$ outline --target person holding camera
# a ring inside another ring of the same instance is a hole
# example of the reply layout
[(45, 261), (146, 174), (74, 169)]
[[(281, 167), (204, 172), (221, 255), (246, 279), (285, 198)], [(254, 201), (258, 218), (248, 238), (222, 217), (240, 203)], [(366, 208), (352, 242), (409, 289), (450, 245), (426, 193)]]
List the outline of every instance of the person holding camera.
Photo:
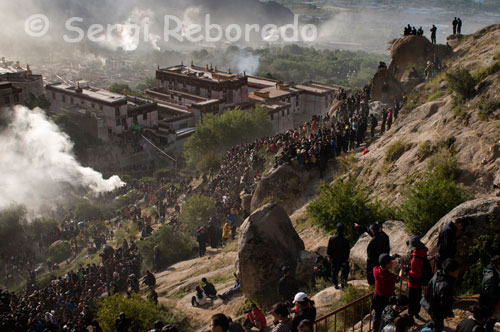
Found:
[(379, 332), (381, 328), (381, 319), (383, 311), (389, 303), (389, 298), (395, 295), (395, 286), (403, 275), (403, 271), (401, 268), (398, 276), (389, 270), (396, 268), (399, 264), (398, 260), (399, 255), (380, 254), (379, 259), (379, 266), (373, 267), (373, 273), (375, 281), (375, 290), (372, 302), (372, 309), (374, 312), (374, 316), (372, 330), (374, 332)]

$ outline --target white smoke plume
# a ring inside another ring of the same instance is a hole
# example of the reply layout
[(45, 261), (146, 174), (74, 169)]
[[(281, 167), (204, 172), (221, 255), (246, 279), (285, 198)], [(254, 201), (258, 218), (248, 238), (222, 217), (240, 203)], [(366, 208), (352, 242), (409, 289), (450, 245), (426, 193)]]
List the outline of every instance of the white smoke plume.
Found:
[(0, 173), (3, 177), (0, 181), (0, 209), (13, 203), (22, 204), (34, 209), (40, 204), (47, 201), (53, 201), (60, 196), (64, 196), (65, 190), (69, 187), (82, 187), (89, 188), (97, 193), (110, 191), (125, 184), (116, 175), (106, 180), (102, 174), (88, 167), (83, 167), (76, 159), (72, 152), (73, 144), (65, 133), (61, 132), (57, 125), (50, 120), (41, 109), (30, 110), (23, 106), (17, 106), (12, 109), (4, 109), (3, 113), (7, 112), (7, 127), (0, 132)]

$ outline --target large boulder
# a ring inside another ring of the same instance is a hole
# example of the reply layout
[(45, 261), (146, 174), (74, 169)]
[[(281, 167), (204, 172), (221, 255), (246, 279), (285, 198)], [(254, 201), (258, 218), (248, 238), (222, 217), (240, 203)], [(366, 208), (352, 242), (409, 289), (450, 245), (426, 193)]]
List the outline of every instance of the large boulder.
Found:
[(276, 299), (278, 282), (281, 275), (281, 266), (286, 265), (291, 266), (291, 271), (295, 271), (299, 255), (304, 249), (304, 244), (295, 230), (285, 210), (280, 206), (274, 203), (269, 203), (260, 208), (247, 218), (240, 228), (239, 249), (237, 263), (237, 268), (239, 272), (243, 294), (248, 298), (265, 293), (268, 300)]
[(394, 100), (401, 100), (404, 94), (403, 87), (401, 84), (386, 67), (382, 67), (377, 70), (372, 80), (371, 85), (370, 97), (372, 101), (378, 101), (384, 103), (389, 103), (393, 106)]
[(429, 248), (429, 255), (435, 255), (438, 241), (439, 233), (443, 226), (452, 221), (463, 219), (467, 219), (470, 224), (464, 232), (457, 232), (457, 239), (458, 245), (456, 258), (464, 263), (463, 266), (467, 266), (470, 262), (464, 261), (468, 250), (475, 239), (482, 235), (493, 234), (500, 234), (500, 198), (481, 198), (465, 202), (455, 208), (437, 222), (427, 233), (421, 241)]
[(309, 172), (305, 172), (288, 165), (282, 165), (260, 180), (257, 186), (251, 201), (251, 211), (255, 211), (262, 205), (263, 201), (267, 198), (277, 199), (286, 211), (289, 213), (293, 212), (295, 205), (295, 199), (302, 194), (305, 187), (309, 179)]
[[(340, 289), (337, 289), (333, 286), (325, 289), (319, 292), (312, 297), (312, 299), (315, 303), (315, 306), (317, 310), (317, 317), (324, 315), (332, 311), (332, 307), (338, 303), (342, 298), (343, 293), (344, 295), (344, 290)], [(348, 282), (349, 285), (359, 289), (369, 290), (369, 286), (366, 280), (352, 280)]]
[[(404, 259), (408, 259), (408, 250), (406, 245), (409, 235), (406, 230), (405, 224), (401, 221), (390, 220), (383, 223), (383, 231), (389, 236), (391, 248), (391, 253), (397, 253)], [(354, 246), (351, 248), (350, 255), (351, 264), (365, 272), (366, 268), (367, 252), (366, 254), (367, 247), (371, 239), (370, 235), (363, 233)]]
[(391, 62), (389, 66), (389, 71), (400, 81), (406, 81), (410, 78), (411, 68), (419, 68), (423, 71), (426, 65), (427, 61), (433, 61), (435, 58), (441, 62), (446, 58), (451, 55), (452, 50), (449, 46), (443, 45), (433, 45), (426, 37), (420, 36), (404, 36), (406, 37), (396, 40), (393, 44), (391, 50)]
[(71, 256), (71, 247), (68, 241), (58, 240), (54, 242), (48, 247), (47, 253), (48, 251), (49, 258), (53, 259), (56, 263), (59, 263), (67, 259)]

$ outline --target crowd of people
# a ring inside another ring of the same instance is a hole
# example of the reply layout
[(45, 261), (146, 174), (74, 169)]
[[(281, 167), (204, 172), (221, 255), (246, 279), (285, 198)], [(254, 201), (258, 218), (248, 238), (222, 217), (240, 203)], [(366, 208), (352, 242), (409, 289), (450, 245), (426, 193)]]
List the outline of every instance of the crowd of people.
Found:
[(128, 245), (115, 249), (107, 245), (101, 254), (101, 264), (89, 264), (70, 271), (64, 277), (52, 278), (50, 284), (44, 287), (28, 286), (24, 294), (18, 295), (5, 291), (0, 291), (0, 331), (87, 331), (87, 326), (93, 326), (95, 331), (99, 331), (99, 324), (95, 319), (94, 303), (96, 299), (106, 294), (112, 295), (117, 292), (138, 292), (141, 261), (135, 244)]

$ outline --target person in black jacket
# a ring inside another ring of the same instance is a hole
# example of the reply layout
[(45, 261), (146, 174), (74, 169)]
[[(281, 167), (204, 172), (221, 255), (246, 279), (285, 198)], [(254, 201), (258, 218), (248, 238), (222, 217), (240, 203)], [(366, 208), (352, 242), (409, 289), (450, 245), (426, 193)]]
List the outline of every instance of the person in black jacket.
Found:
[(337, 234), (330, 237), (328, 244), (327, 251), (328, 258), (331, 265), (332, 271), (332, 281), (336, 289), (339, 289), (338, 282), (338, 275), (341, 271), (341, 284), (343, 289), (347, 284), (347, 280), (349, 273), (349, 263), (350, 247), (349, 242), (344, 236), (344, 225), (341, 223), (336, 224)]
[(291, 274), (288, 266), (283, 266), (282, 269), (283, 276), (280, 279), (278, 285), (278, 292), (282, 299), (282, 301), (292, 301), (292, 300), (298, 289), (297, 281), (295, 279)]
[(300, 292), (295, 295), (293, 303), (296, 305), (292, 310), (294, 316), (292, 321), (291, 332), (298, 332), (298, 327), (300, 323), (304, 320), (308, 320), (312, 322), (316, 321), (316, 309), (314, 306), (314, 301), (308, 299), (307, 294), (303, 293), (304, 292)]
[(449, 258), (454, 259), (456, 254), (457, 248), (457, 231), (464, 231), (467, 224), (467, 219), (458, 219), (444, 225), (440, 232), (438, 239), (437, 250), (437, 255), (436, 260), (437, 268), (440, 269), (443, 261)]
[(490, 332), (493, 331), (496, 321), (496, 311), (500, 310), (500, 280), (499, 276), (500, 266), (500, 256), (496, 254), (491, 260), (489, 265), (484, 269), (483, 274), (480, 296), (479, 301), (481, 306), (485, 308), (488, 312), (490, 317), (486, 323), (486, 332)]
[(375, 222), (377, 223), (372, 224), (369, 229), (363, 226), (356, 224), (355, 225), (356, 228), (360, 228), (362, 231), (367, 232), (372, 238), (367, 247), (367, 267), (366, 271), (367, 275), (367, 280), (370, 285), (375, 285), (375, 280), (373, 274), (373, 267), (378, 266), (380, 254), (390, 254), (390, 242), (389, 238), (385, 232), (383, 232), (382, 226), (379, 222)]
[(217, 292), (213, 284), (209, 282), (208, 281), (204, 276), (202, 279), (203, 285), (202, 287), (205, 292), (206, 295), (211, 298), (217, 297)]
[(432, 320), (425, 325), (430, 328), (435, 332), (442, 332), (444, 325), (444, 319), (447, 317), (453, 317), (454, 315), (452, 310), (453, 300), (453, 296), (455, 280), (458, 276), (459, 272), (459, 264), (457, 261), (450, 259), (446, 259), (442, 264), (442, 270), (438, 270), (429, 283), (425, 295), (422, 299), (421, 302), (422, 307), (428, 312)]

